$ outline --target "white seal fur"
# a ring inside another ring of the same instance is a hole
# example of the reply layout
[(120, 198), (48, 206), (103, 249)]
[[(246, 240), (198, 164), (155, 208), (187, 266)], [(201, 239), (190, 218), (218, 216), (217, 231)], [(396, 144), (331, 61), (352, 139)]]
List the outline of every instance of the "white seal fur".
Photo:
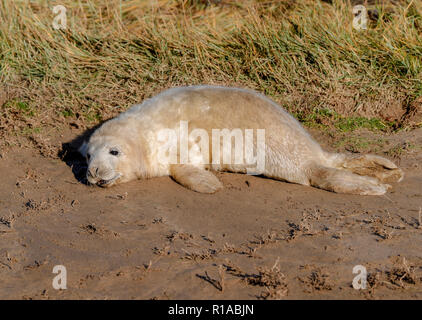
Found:
[(209, 164), (188, 163), (178, 164), (163, 164), (158, 157), (160, 144), (157, 139), (157, 131), (167, 128), (177, 130), (181, 121), (187, 121), (190, 130), (198, 128), (206, 130), (211, 135), (212, 129), (265, 129), (265, 168), (262, 174), (267, 177), (319, 188), (335, 192), (365, 195), (383, 195), (390, 187), (389, 182), (401, 181), (404, 173), (391, 161), (375, 155), (358, 155), (331, 153), (324, 151), (320, 146), (298, 122), (280, 106), (268, 98), (256, 92), (245, 89), (203, 85), (199, 86), (180, 87), (169, 89), (142, 103), (134, 106), (125, 112), (101, 125), (91, 136), (88, 143), (83, 144), (79, 151), (87, 158), (88, 165), (87, 178), (90, 183), (107, 187), (130, 180), (169, 175), (177, 182), (195, 191), (206, 193), (212, 193), (222, 188), (222, 184), (212, 171), (225, 171), (245, 173), (247, 168), (246, 164), (212, 164), (212, 158)]

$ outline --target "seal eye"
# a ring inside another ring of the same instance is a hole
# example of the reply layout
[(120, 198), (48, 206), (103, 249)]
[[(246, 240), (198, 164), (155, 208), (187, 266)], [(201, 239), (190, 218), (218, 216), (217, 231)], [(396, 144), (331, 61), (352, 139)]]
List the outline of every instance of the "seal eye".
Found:
[(111, 150), (110, 153), (112, 155), (117, 156), (119, 153), (119, 151), (115, 150)]
[(89, 153), (86, 155), (87, 160), (89, 161), (91, 156)]

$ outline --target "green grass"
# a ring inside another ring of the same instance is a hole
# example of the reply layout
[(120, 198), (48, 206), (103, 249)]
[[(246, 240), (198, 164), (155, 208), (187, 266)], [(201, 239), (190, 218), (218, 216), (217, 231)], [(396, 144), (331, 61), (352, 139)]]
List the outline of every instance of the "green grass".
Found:
[(68, 109), (64, 110), (60, 113), (65, 117), (73, 117), (74, 115), (74, 113), (70, 110), (66, 110)]
[(335, 125), (339, 130), (344, 131), (352, 131), (358, 129), (363, 128), (375, 131), (377, 130), (384, 131), (391, 131), (394, 127), (394, 122), (388, 122), (375, 118), (369, 118), (371, 119), (360, 117), (351, 117), (347, 118), (343, 118), (336, 122)]
[(18, 100), (16, 99), (11, 99), (5, 103), (3, 107), (9, 111), (10, 112), (16, 112), (26, 118), (31, 118), (35, 116), (35, 110), (32, 108), (30, 106), (27, 102)]
[(351, 136), (346, 136), (335, 142), (334, 147), (341, 149), (345, 149), (351, 152), (377, 153), (381, 151), (387, 143), (387, 141), (383, 139), (379, 138), (377, 139), (365, 137)]
[(380, 131), (389, 132), (394, 130), (395, 126), (395, 122), (391, 121), (383, 121), (377, 118), (369, 118), (353, 116), (343, 116), (332, 110), (328, 109), (316, 109), (306, 112), (298, 112), (294, 113), (294, 116), (307, 127), (312, 127), (322, 129), (332, 128), (333, 126), (340, 131), (345, 132), (353, 131), (359, 129), (366, 129), (374, 131)]
[[(366, 31), (358, 32), (352, 28), (352, 5), (346, 1), (336, 1), (331, 5), (321, 1), (262, 1), (258, 0), (234, 1), (177, 1), (173, 0), (143, 1), (60, 0), (67, 9), (68, 28), (64, 31), (54, 30), (51, 25), (54, 18), (51, 1), (0, 1), (0, 82), (13, 89), (23, 104), (20, 112), (27, 114), (28, 110), (50, 115), (51, 123), (74, 117), (91, 125), (112, 116), (167, 87), (205, 83), (249, 87), (269, 95), (291, 112), (306, 125), (321, 127), (333, 125), (339, 130), (348, 131), (360, 128), (386, 131), (390, 130), (396, 113), (422, 94), (422, 2), (403, 0), (397, 6), (377, 5), (381, 18)], [(0, 119), (12, 116), (3, 106), (0, 110)], [(26, 126), (24, 119), (19, 119), (17, 125)]]
[(391, 148), (385, 152), (388, 156), (396, 158), (398, 158), (403, 155), (409, 152), (411, 152), (415, 150), (420, 150), (422, 149), (420, 145), (415, 144), (407, 142), (403, 143), (401, 143)]
[(29, 127), (24, 127), (19, 133), (20, 136), (31, 136), (35, 134), (39, 134), (42, 133), (42, 128), (38, 127), (33, 128)]
[(17, 102), (16, 105), (18, 109), (23, 111), (28, 112), (30, 108), (29, 107), (27, 103), (23, 102)]

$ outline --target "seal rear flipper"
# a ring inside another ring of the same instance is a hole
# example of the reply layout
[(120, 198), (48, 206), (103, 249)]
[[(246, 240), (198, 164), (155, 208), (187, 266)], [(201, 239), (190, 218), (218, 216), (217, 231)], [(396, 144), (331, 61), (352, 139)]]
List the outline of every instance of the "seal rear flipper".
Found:
[(387, 184), (384, 184), (372, 177), (359, 175), (349, 171), (342, 169), (330, 168), (321, 166), (317, 166), (311, 170), (309, 180), (311, 185), (322, 189), (338, 193), (365, 195), (384, 195), (391, 186)]
[(213, 173), (202, 168), (192, 165), (179, 165), (170, 165), (170, 175), (175, 181), (184, 186), (194, 191), (201, 193), (214, 193), (219, 190), (223, 188), (223, 185)]
[(384, 183), (398, 182), (402, 180), (404, 175), (403, 171), (397, 167), (394, 163), (387, 159), (379, 156), (373, 155), (348, 155), (342, 164), (343, 168), (352, 172), (359, 175), (373, 177)]

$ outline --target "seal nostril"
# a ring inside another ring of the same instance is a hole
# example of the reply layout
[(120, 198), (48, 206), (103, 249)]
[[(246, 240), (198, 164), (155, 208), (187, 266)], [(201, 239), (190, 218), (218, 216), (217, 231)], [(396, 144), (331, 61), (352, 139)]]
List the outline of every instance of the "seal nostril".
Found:
[(95, 173), (98, 174), (98, 169), (97, 167)]

